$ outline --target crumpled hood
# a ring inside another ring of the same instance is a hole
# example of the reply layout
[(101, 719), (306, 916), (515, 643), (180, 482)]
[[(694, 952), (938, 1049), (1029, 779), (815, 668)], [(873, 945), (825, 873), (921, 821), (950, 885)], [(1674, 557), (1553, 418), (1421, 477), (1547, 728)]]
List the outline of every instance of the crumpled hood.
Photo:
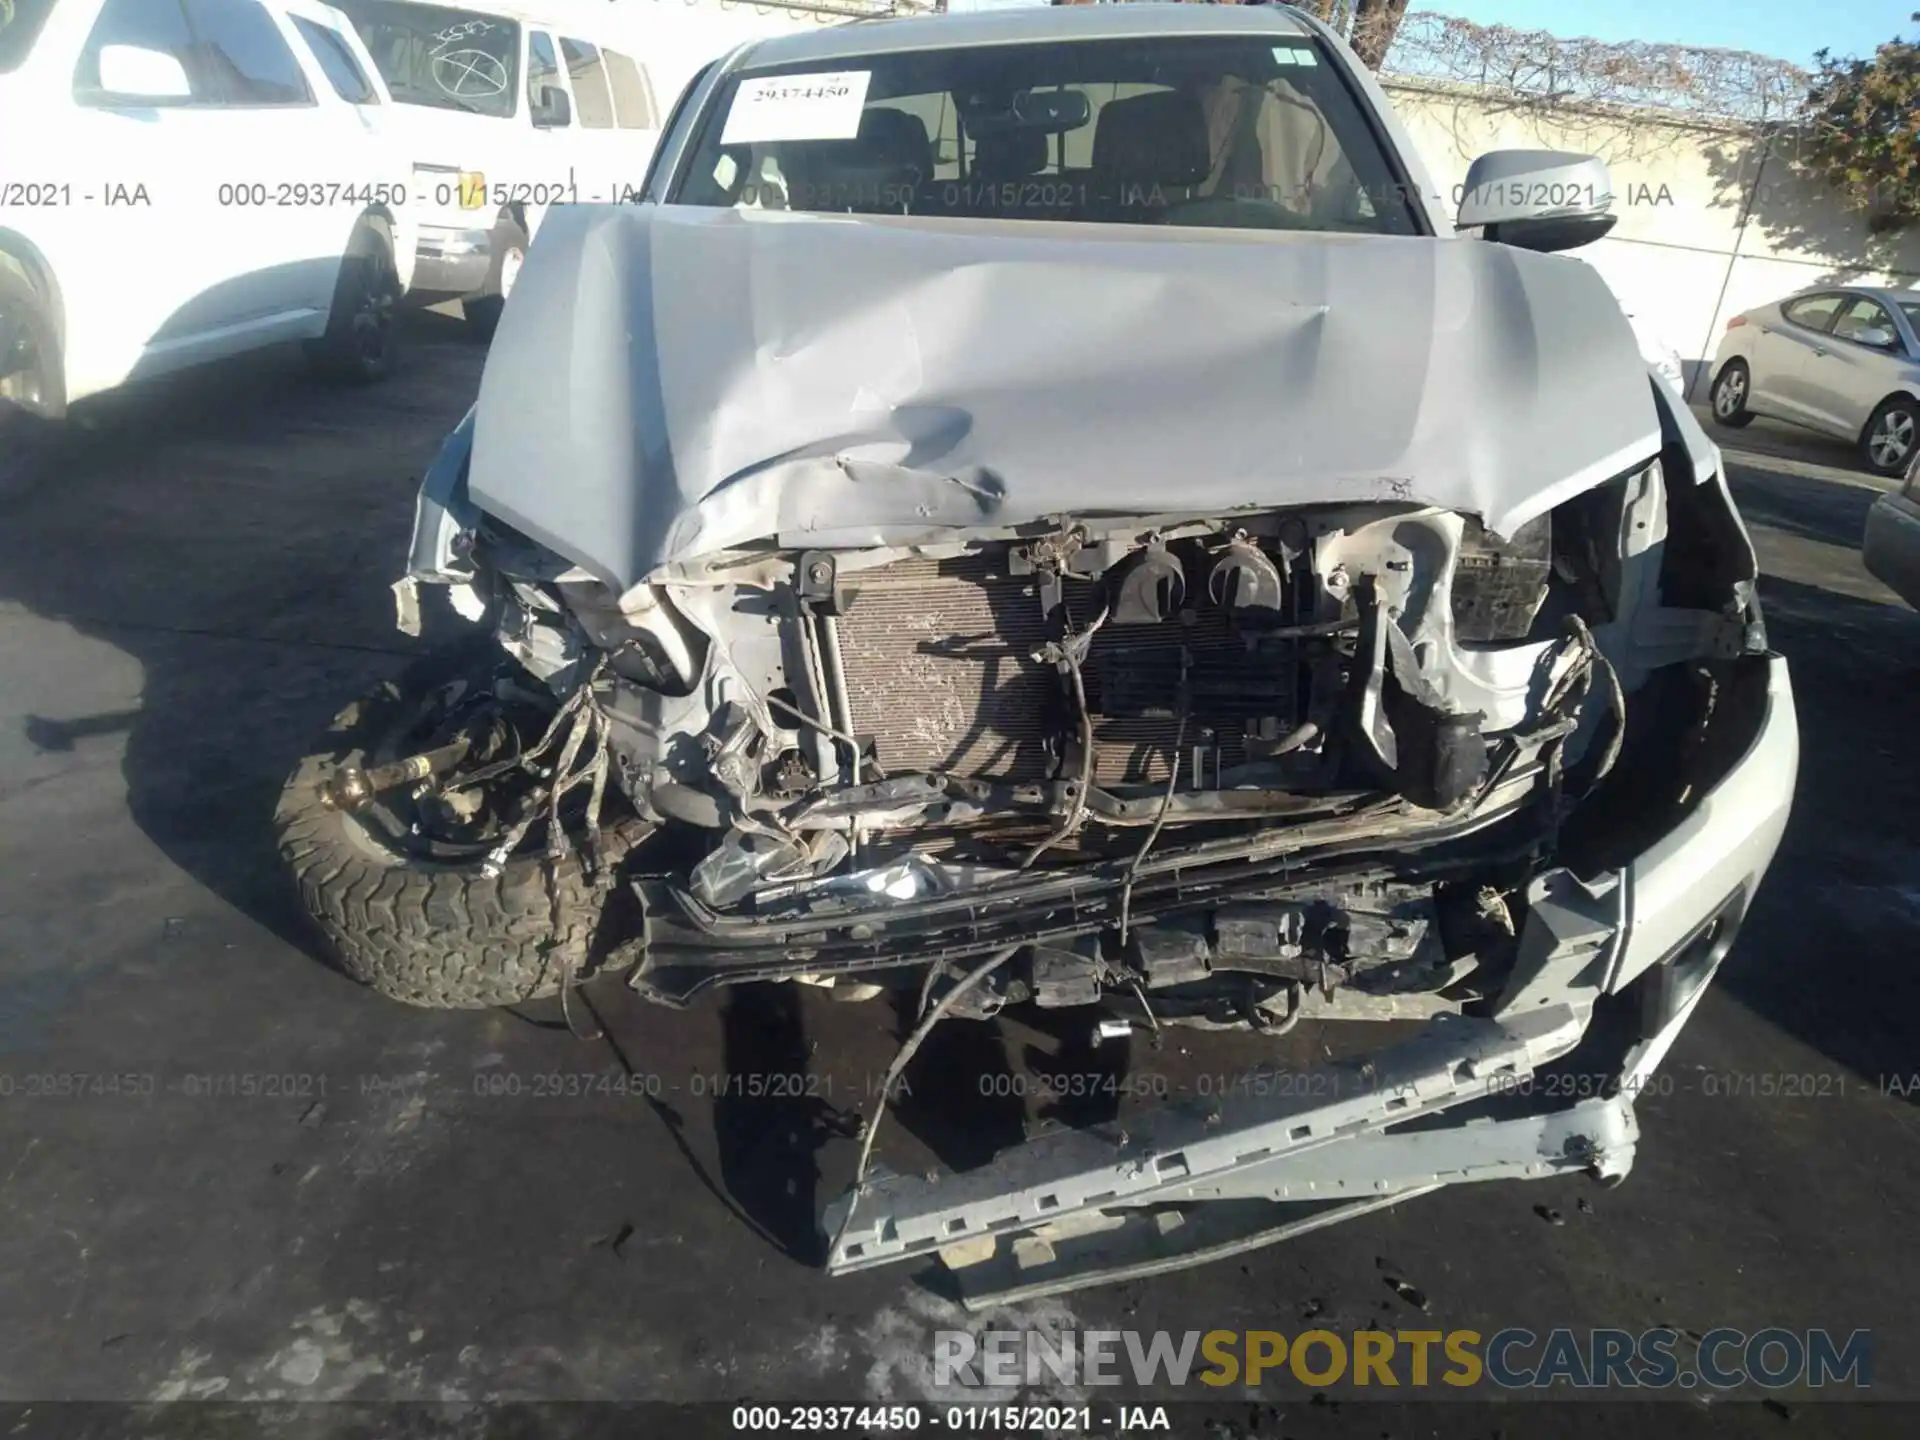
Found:
[(913, 543), (955, 528), (1012, 526), (1058, 515), (1205, 514), (1321, 502), (1405, 499), (1473, 513), (1500, 534), (1658, 451), (1660, 428), (1648, 374), (1618, 303), (1589, 265), (1474, 239), (1359, 237), (1179, 228), (821, 216), (648, 205), (556, 207), (544, 223), (492, 348), (478, 406), (468, 493), (479, 506), (616, 586), (699, 571), (702, 558), (757, 540), (821, 547)]

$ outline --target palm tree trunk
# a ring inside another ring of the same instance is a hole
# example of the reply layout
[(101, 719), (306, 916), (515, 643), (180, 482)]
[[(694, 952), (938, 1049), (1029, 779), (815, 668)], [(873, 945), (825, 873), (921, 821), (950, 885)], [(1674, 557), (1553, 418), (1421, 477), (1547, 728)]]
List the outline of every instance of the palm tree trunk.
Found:
[(1371, 69), (1378, 70), (1384, 61), (1408, 7), (1408, 0), (1356, 0), (1350, 42), (1358, 57)]

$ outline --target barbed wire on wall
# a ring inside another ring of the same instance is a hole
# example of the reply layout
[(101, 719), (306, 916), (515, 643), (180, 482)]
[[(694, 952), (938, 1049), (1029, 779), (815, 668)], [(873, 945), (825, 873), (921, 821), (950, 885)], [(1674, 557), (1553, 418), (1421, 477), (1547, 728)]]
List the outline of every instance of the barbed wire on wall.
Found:
[[(1515, 103), (1544, 106), (1579, 105), (1663, 111), (1704, 122), (1746, 126), (1793, 121), (1804, 114), (1811, 78), (1809, 72), (1785, 60), (1733, 49), (1559, 37), (1547, 31), (1488, 25), (1427, 11), (1414, 11), (1401, 19), (1381, 70), (1396, 77), (1496, 93)], [(931, 13), (942, 7), (934, 0), (720, 0), (722, 8), (805, 14), (827, 24), (839, 20)], [(1354, 0), (1286, 0), (1321, 16), (1354, 43), (1372, 22)], [(1054, 0), (1070, 4), (1089, 0)]]
[(1810, 73), (1787, 61), (1745, 51), (1641, 42), (1605, 42), (1488, 25), (1429, 12), (1414, 12), (1404, 18), (1386, 57), (1385, 72), (1402, 77), (1501, 92), (1525, 103), (1589, 105), (1664, 111), (1707, 122), (1755, 126), (1792, 120), (1805, 112)]

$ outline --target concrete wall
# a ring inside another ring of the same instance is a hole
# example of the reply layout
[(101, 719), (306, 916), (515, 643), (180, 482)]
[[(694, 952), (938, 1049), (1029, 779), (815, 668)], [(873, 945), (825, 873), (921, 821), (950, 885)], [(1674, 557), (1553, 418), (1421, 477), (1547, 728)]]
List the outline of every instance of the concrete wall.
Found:
[(1573, 253), (1595, 265), (1631, 312), (1656, 324), (1696, 375), (1711, 360), (1728, 317), (1811, 285), (1844, 281), (1902, 287), (1920, 281), (1920, 233), (1872, 236), (1862, 215), (1850, 211), (1798, 171), (1786, 141), (1770, 142), (1744, 132), (1692, 123), (1518, 103), (1390, 78), (1386, 87), (1439, 185), (1454, 195), (1475, 155), (1497, 148), (1553, 148), (1597, 154), (1611, 167), (1619, 222), (1610, 237)]

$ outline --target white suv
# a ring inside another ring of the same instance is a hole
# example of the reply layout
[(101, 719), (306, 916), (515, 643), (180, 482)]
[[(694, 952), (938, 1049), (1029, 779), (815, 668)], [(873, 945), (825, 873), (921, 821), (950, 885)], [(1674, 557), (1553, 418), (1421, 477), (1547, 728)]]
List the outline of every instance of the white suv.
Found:
[(34, 417), (59, 419), (69, 403), (126, 382), (282, 341), (303, 340), (322, 368), (348, 378), (378, 379), (390, 364), (393, 303), (409, 282), (415, 249), (407, 208), (409, 175), (382, 144), (389, 97), (353, 27), (330, 5), (302, 0), (0, 0), (0, 264), (0, 472), (21, 462)]

